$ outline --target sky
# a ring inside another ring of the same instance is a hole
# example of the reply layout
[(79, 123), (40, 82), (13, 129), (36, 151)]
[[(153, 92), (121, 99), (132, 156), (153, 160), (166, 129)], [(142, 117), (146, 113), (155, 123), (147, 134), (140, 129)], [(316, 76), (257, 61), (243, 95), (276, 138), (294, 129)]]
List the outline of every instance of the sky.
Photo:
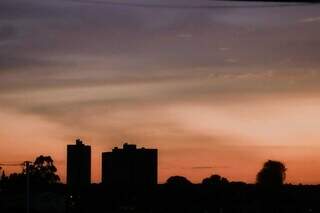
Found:
[[(92, 146), (92, 182), (100, 182), (101, 152), (110, 150), (115, 146), (120, 146), (125, 142), (136, 144), (140, 147), (159, 148), (159, 182), (165, 182), (168, 177), (175, 175), (185, 176), (196, 183), (212, 174), (219, 174), (233, 181), (254, 182), (256, 174), (267, 159), (283, 161), (287, 167), (287, 183), (320, 184), (320, 84), (320, 5), (304, 4), (214, 1), (204, 0), (14, 0), (0, 0), (0, 162), (20, 162), (33, 159), (40, 154), (51, 155), (55, 161), (60, 176), (65, 182), (66, 145), (73, 143), (78, 137)], [(19, 167), (6, 167), (7, 172), (20, 171)]]

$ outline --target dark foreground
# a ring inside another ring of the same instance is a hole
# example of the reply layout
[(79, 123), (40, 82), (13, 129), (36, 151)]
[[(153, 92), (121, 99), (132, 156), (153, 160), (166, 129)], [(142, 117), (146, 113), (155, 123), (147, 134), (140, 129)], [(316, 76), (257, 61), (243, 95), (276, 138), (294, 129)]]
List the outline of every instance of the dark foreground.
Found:
[[(149, 213), (153, 212), (166, 213), (170, 212), (211, 213), (281, 213), (320, 212), (320, 186), (286, 185), (280, 188), (274, 189), (256, 187), (258, 186), (242, 183), (230, 183), (219, 185), (205, 185), (201, 184), (197, 185), (191, 184), (174, 185), (166, 184), (146, 188), (128, 187), (109, 187), (95, 184), (80, 191), (71, 193), (64, 184), (60, 184), (40, 189), (41, 188), (31, 190), (30, 203), (30, 213), (79, 213), (126, 212)], [(0, 193), (0, 213), (16, 213), (27, 212), (26, 207), (26, 194), (25, 190), (20, 189), (2, 190)]]

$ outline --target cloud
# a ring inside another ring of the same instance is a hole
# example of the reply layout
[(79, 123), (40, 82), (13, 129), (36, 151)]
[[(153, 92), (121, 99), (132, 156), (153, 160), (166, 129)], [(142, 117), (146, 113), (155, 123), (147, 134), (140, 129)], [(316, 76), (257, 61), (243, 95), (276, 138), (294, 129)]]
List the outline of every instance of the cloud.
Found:
[(178, 38), (185, 39), (190, 39), (194, 36), (192, 34), (184, 33), (177, 35)]
[[(244, 4), (238, 4), (238, 2), (231, 2), (231, 3), (227, 1), (223, 2), (223, 1), (219, 2), (215, 1), (197, 1), (195, 5), (193, 2), (187, 1), (176, 1), (173, 3), (158, 3), (161, 1), (155, 1), (151, 2), (147, 1), (119, 1), (95, 0), (70, 0), (70, 1), (79, 3), (88, 4), (97, 4), (113, 6), (135, 7), (140, 8), (168, 9), (189, 10), (205, 10), (222, 9), (233, 8), (242, 9), (240, 8), (248, 9), (252, 8), (257, 9), (257, 8), (282, 7), (301, 6), (301, 4), (287, 3), (282, 2), (278, 3), (274, 2), (269, 3), (263, 2), (264, 4), (256, 3), (259, 1), (253, 1), (253, 3), (247, 2)], [(310, 3), (307, 1), (303, 1), (301, 2)]]
[(15, 28), (13, 26), (9, 25), (3, 25), (5, 26), (0, 26), (0, 44), (2, 44), (7, 41), (11, 39), (16, 33)]
[(302, 23), (306, 23), (319, 22), (320, 21), (320, 17), (308, 17), (310, 18), (305, 18), (299, 21)]
[(197, 166), (193, 167), (190, 168), (194, 169), (211, 169), (214, 167), (208, 166)]

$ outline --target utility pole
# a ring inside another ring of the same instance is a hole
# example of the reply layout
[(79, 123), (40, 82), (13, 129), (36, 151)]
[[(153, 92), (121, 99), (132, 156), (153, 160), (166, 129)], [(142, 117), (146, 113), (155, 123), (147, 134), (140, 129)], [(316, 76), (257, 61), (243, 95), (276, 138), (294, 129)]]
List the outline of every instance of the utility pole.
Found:
[(30, 165), (31, 162), (29, 161), (25, 161), (26, 173), (26, 182), (27, 180), (26, 187), (26, 201), (27, 201), (26, 205), (27, 209), (27, 213), (30, 213), (30, 173), (29, 169)]
[(29, 213), (30, 213), (30, 166), (32, 162), (28, 161), (26, 161), (22, 163), (0, 163), (0, 171), (2, 168), (1, 166), (20, 166), (25, 167), (26, 175), (26, 212)]

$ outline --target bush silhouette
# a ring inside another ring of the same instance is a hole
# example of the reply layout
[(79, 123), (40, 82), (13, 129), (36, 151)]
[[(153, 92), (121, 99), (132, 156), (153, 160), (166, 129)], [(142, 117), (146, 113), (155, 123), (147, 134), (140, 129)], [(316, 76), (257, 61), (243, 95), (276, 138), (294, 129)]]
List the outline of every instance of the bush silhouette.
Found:
[(176, 186), (180, 187), (180, 186), (184, 187), (182, 186), (188, 186), (193, 184), (185, 177), (181, 176), (172, 176), (171, 178), (170, 176), (166, 182), (166, 184), (172, 186)]
[(210, 186), (208, 185), (213, 186), (219, 186), (228, 184), (230, 182), (226, 179), (228, 178), (221, 177), (220, 175), (214, 174), (207, 178), (203, 179), (202, 184), (205, 185)]

